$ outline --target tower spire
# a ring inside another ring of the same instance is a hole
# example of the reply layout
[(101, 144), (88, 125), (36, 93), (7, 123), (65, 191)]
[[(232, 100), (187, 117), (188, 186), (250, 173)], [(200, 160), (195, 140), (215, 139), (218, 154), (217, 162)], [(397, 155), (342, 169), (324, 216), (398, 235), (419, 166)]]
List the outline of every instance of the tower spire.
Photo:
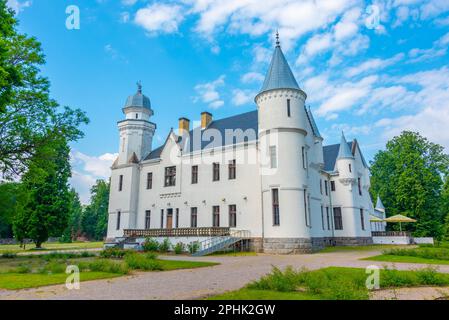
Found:
[(138, 88), (137, 92), (138, 94), (142, 94), (142, 85), (140, 79), (137, 83), (137, 88)]

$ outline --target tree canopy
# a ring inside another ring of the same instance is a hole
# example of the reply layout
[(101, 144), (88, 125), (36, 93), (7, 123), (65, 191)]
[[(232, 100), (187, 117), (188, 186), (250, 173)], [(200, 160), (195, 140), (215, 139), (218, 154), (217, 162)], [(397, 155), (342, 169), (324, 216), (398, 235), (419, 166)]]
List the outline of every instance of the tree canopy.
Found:
[(387, 143), (385, 151), (379, 151), (371, 163), (371, 192), (373, 199), (380, 196), (386, 208), (388, 215), (403, 214), (418, 220), (416, 224), (407, 224), (406, 229), (414, 231), (416, 236), (440, 236), (442, 232), (442, 226), (446, 214), (441, 209), (441, 199), (443, 183), (443, 177), (448, 175), (449, 167), (449, 156), (444, 153), (444, 147), (429, 141), (415, 132), (405, 131), (401, 135), (395, 137)]
[(27, 170), (30, 160), (37, 155), (37, 149), (48, 141), (58, 137), (64, 137), (68, 142), (76, 140), (84, 136), (79, 125), (89, 123), (85, 113), (78, 109), (72, 109), (68, 107), (60, 107), (56, 101), (50, 98), (49, 90), (50, 86), (49, 80), (40, 74), (40, 68), (45, 62), (40, 43), (34, 38), (17, 32), (17, 21), (14, 17), (12, 10), (8, 9), (5, 0), (0, 0), (0, 82), (1, 86), (0, 93), (0, 172), (4, 177), (9, 178), (20, 175)]

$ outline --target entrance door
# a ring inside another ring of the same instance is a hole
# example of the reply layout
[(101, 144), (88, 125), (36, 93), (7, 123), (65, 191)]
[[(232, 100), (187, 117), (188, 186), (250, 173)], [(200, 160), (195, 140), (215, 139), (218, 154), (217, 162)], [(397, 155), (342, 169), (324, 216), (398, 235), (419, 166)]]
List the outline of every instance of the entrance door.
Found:
[(173, 209), (167, 209), (167, 217), (166, 228), (168, 229), (172, 229), (173, 219)]

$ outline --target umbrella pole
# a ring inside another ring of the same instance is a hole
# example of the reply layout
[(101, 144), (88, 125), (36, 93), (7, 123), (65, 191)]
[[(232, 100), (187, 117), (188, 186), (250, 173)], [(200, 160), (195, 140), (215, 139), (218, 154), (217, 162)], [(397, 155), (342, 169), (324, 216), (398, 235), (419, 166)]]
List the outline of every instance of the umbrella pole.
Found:
[(401, 222), (399, 222), (400, 226), (400, 231), (402, 232)]

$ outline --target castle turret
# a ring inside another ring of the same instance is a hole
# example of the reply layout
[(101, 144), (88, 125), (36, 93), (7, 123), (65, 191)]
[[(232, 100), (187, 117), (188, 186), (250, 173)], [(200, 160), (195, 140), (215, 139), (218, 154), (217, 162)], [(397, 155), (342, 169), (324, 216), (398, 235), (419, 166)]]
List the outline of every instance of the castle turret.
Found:
[(339, 151), (336, 163), (336, 168), (339, 174), (340, 179), (350, 179), (346, 182), (350, 182), (353, 184), (355, 181), (356, 174), (355, 171), (356, 170), (355, 165), (355, 159), (347, 142), (343, 132), (342, 133), (340, 142)]
[(155, 123), (149, 122), (150, 118), (153, 114), (150, 99), (142, 93), (142, 87), (139, 82), (136, 94), (129, 96), (122, 110), (125, 115), (125, 120), (119, 121), (118, 126), (120, 134), (120, 140), (118, 165), (126, 164), (136, 160), (139, 161), (150, 153), (152, 145), (152, 141), (156, 127)]
[(112, 166), (110, 188), (108, 230), (107, 237), (111, 238), (123, 236), (123, 230), (128, 229), (136, 228), (137, 224), (137, 214), (140, 177), (140, 172), (139, 163), (150, 153), (156, 125), (149, 121), (153, 113), (151, 106), (150, 99), (142, 93), (142, 87), (139, 82), (136, 94), (129, 96), (122, 110), (125, 115), (125, 119), (118, 122), (118, 126), (120, 135), (119, 156)]
[(304, 106), (306, 98), (306, 94), (299, 86), (285, 58), (280, 46), (278, 35), (276, 45), (270, 66), (261, 90), (255, 98), (258, 110), (259, 142), (263, 199), (264, 229), (264, 248), (265, 252), (273, 251), (286, 253), (291, 252), (310, 251), (310, 243), (311, 216), (309, 202), (310, 197), (307, 182), (308, 159), (305, 138), (308, 133), (306, 129), (307, 114)]

